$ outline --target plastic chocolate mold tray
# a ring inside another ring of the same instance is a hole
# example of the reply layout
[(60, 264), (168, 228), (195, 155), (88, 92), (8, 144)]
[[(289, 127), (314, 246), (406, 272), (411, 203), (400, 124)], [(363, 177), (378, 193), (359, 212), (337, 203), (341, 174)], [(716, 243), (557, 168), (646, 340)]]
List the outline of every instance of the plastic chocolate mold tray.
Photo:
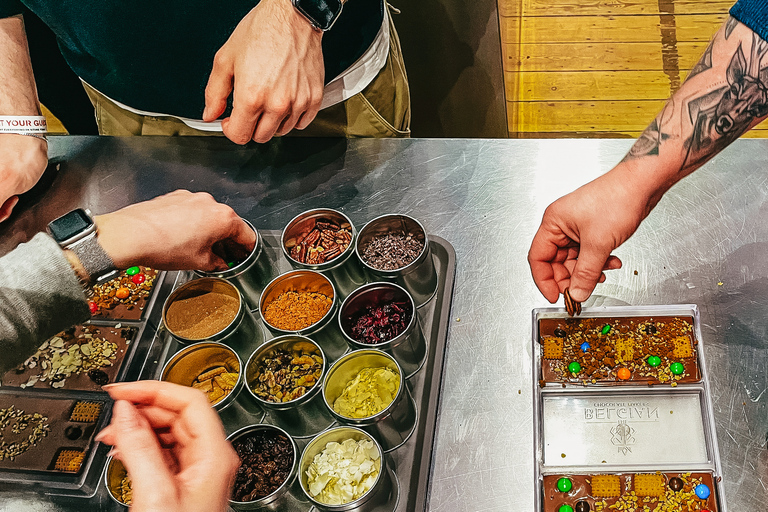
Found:
[(106, 395), (93, 393), (89, 395), (61, 390), (40, 390), (20, 391), (0, 390), (0, 479), (3, 488), (18, 489), (18, 484), (37, 486), (46, 489), (56, 489), (65, 493), (94, 492), (103, 461), (92, 438), (108, 421), (111, 405)]
[(598, 510), (612, 505), (621, 510), (665, 511), (669, 510), (726, 512), (721, 483), (721, 470), (697, 305), (667, 305), (661, 306), (589, 308), (571, 319), (562, 308), (533, 309), (534, 462), (536, 485), (536, 511), (547, 512)]

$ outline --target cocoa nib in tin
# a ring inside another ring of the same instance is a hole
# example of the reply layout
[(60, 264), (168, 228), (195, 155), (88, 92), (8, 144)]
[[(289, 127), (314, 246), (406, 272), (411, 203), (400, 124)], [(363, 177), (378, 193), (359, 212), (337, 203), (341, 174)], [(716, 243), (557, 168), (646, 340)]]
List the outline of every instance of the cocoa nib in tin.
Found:
[(285, 246), (292, 258), (301, 264), (322, 264), (335, 258), (345, 251), (351, 242), (352, 238), (351, 226), (347, 223), (338, 224), (328, 219), (318, 219), (313, 228), (306, 233), (296, 238), (292, 238), (286, 241)]
[(412, 313), (410, 305), (406, 302), (400, 302), (392, 301), (381, 306), (369, 307), (360, 315), (351, 328), (352, 337), (359, 342), (369, 344), (379, 344), (390, 340), (400, 335), (411, 321)]
[(362, 258), (367, 264), (376, 269), (387, 271), (398, 270), (407, 266), (415, 260), (421, 253), (424, 248), (424, 241), (419, 239), (412, 233), (389, 233), (373, 237), (363, 251)]

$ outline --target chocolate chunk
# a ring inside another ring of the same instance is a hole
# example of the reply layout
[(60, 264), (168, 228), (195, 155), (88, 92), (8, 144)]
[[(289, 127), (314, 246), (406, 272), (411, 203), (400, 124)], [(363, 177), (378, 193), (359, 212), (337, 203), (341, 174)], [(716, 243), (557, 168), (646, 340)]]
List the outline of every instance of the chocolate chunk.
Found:
[(99, 369), (92, 369), (88, 371), (88, 375), (91, 380), (98, 385), (101, 386), (105, 385), (109, 383), (109, 376), (103, 371)]
[(567, 335), (567, 334), (564, 330), (560, 328), (556, 328), (554, 331), (554, 335), (557, 337), (561, 338), (565, 338)]
[(82, 435), (82, 429), (78, 426), (68, 426), (65, 430), (65, 436), (70, 440), (75, 440), (79, 439)]
[(684, 486), (683, 480), (677, 477), (672, 477), (671, 479), (670, 477), (668, 484), (671, 490), (675, 491), (676, 492), (682, 490)]
[(587, 501), (582, 500), (578, 502), (577, 501), (575, 508), (575, 512), (588, 512), (590, 511), (590, 507)]

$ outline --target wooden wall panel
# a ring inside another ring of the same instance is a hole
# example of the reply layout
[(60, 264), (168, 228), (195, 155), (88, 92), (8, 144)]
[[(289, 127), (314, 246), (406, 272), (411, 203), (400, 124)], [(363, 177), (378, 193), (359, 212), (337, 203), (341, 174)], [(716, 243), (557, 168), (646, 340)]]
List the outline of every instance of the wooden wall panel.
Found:
[[(539, 72), (520, 73), (517, 82), (519, 101), (567, 101), (590, 100), (608, 100), (619, 101), (629, 98), (648, 100), (666, 100), (670, 95), (670, 81), (662, 71), (604, 71), (586, 72), (578, 71), (557, 73)], [(508, 89), (506, 95), (510, 98), (515, 91)]]
[[(598, 15), (651, 15), (666, 14), (671, 11), (668, 7), (660, 11), (658, 0), (634, 0), (630, 1), (614, 0), (591, 0), (587, 1), (573, 0), (519, 0), (515, 1), (499, 1), (501, 17), (520, 16), (556, 16), (569, 15), (573, 16)], [(674, 14), (719, 14), (727, 12), (734, 2), (729, 0), (676, 0), (671, 3)]]
[[(510, 137), (637, 137), (654, 117), (699, 59), (710, 39), (726, 18), (733, 0), (499, 0), (500, 19)], [(749, 133), (749, 137), (768, 137), (768, 121)]]
[[(506, 44), (504, 69), (508, 72), (560, 72), (583, 71), (654, 71), (663, 69), (662, 52), (659, 43), (621, 43), (614, 42), (582, 44), (561, 43), (530, 45), (524, 44)], [(681, 43), (677, 45), (678, 63), (680, 69), (687, 70), (692, 68), (698, 61), (707, 46), (706, 42), (698, 43)], [(513, 98), (508, 96), (508, 101)]]
[[(624, 43), (641, 42), (654, 42), (661, 47), (661, 30), (663, 26), (659, 16), (564, 16), (526, 17), (506, 17), (501, 20), (502, 41), (513, 42), (519, 40), (524, 44), (531, 45), (546, 43), (620, 42)], [(727, 17), (724, 13), (719, 15), (679, 15), (674, 17), (675, 24), (669, 28), (676, 31), (676, 42), (708, 42)]]

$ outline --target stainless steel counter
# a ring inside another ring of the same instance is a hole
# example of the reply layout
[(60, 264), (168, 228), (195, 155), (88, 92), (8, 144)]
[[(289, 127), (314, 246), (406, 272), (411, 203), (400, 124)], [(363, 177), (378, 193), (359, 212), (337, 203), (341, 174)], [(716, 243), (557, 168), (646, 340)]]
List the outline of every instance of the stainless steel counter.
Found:
[[(5, 253), (43, 228), (49, 219), (80, 205), (98, 212), (104, 212), (178, 188), (208, 191), (262, 229), (280, 229), (298, 212), (315, 207), (341, 208), (359, 225), (384, 212), (405, 212), (421, 220), (429, 232), (449, 240), (456, 249), (458, 266), (431, 482), (431, 511), (532, 511), (534, 490), (530, 336), (532, 308), (548, 305), (535, 288), (526, 263), (526, 251), (546, 206), (554, 199), (608, 170), (628, 149), (632, 141), (606, 140), (285, 140), (258, 147), (235, 148), (226, 141), (210, 139), (116, 138), (53, 138), (51, 156), (63, 161), (60, 172), (39, 202), (18, 213), (12, 223), (0, 226), (0, 253)], [(768, 503), (768, 393), (768, 141), (740, 140), (704, 168), (673, 188), (632, 238), (618, 251), (625, 268), (612, 272), (587, 305), (695, 303), (700, 305), (724, 476), (725, 497), (731, 511), (762, 510)], [(107, 510), (112, 505), (101, 495), (85, 505), (43, 496), (0, 494), (0, 510)]]

